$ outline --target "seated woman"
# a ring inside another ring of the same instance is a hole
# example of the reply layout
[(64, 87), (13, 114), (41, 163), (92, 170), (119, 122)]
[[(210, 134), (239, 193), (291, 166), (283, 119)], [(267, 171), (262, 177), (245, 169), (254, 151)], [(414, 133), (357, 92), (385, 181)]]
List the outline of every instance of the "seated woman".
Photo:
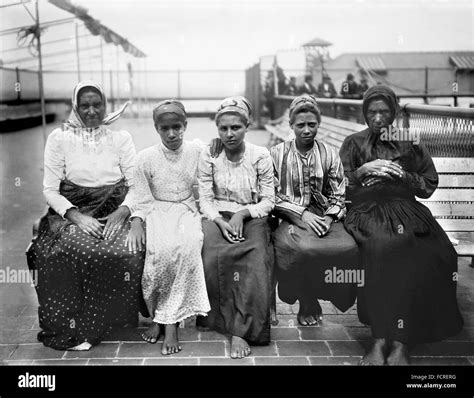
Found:
[[(206, 218), (203, 222), (204, 241), (203, 250), (203, 260), (207, 287), (211, 308), (207, 319), (209, 327), (219, 332), (231, 334), (231, 358), (242, 358), (250, 354), (249, 344), (261, 345), (270, 343), (270, 309), (271, 277), (273, 262), (273, 250), (270, 238), (270, 229), (267, 216), (274, 206), (273, 162), (267, 149), (253, 145), (244, 140), (248, 129), (251, 109), (247, 100), (242, 97), (232, 97), (224, 100), (221, 104), (216, 115), (216, 122), (219, 136), (223, 142), (224, 150), (216, 159), (211, 158), (208, 150), (203, 151), (199, 163), (198, 174), (201, 210)], [(198, 326), (206, 326), (202, 323)]]
[(207, 292), (201, 255), (203, 236), (201, 225), (201, 217), (197, 209), (193, 192), (193, 185), (196, 179), (198, 161), (203, 145), (183, 140), (187, 124), (185, 108), (178, 100), (167, 100), (158, 104), (153, 111), (155, 127), (161, 138), (161, 143), (143, 150), (137, 156), (132, 193), (127, 203), (132, 210), (132, 224), (127, 243), (131, 251), (142, 250), (142, 246), (145, 242), (145, 234), (142, 223), (146, 219), (146, 256), (142, 282), (143, 294), (149, 312), (153, 317), (153, 323), (141, 337), (147, 342), (156, 343), (160, 335), (160, 326), (164, 326), (164, 340), (162, 350), (163, 355), (173, 354), (182, 350), (178, 340), (177, 324), (187, 318), (196, 315), (206, 315), (210, 308)]
[(346, 216), (345, 226), (359, 245), (365, 277), (365, 284), (358, 294), (358, 313), (360, 321), (371, 326), (374, 344), (361, 361), (361, 365), (400, 365), (409, 363), (409, 349), (411, 345), (442, 340), (459, 332), (463, 325), (456, 297), (456, 287), (457, 255), (447, 236), (426, 207), (414, 198), (429, 198), (437, 188), (438, 178), (432, 159), (424, 146), (410, 141), (394, 141), (389, 133), (398, 111), (396, 95), (388, 86), (376, 85), (365, 92), (363, 100), (363, 112), (368, 128), (346, 138), (340, 150), (340, 154), (348, 181), (348, 196), (354, 204)]
[(44, 195), (50, 208), (47, 221), (40, 226), (39, 235), (30, 249), (31, 266), (38, 270), (37, 290), (39, 305), (39, 324), (42, 329), (37, 338), (47, 346), (57, 349), (69, 349), (86, 350), (101, 341), (114, 324), (137, 323), (140, 283), (143, 265), (143, 253), (130, 253), (123, 245), (129, 229), (129, 224), (124, 222), (130, 213), (128, 208), (122, 205), (131, 182), (135, 149), (130, 134), (125, 131), (113, 131), (106, 127), (119, 117), (126, 107), (106, 116), (106, 99), (104, 91), (100, 85), (91, 81), (85, 81), (78, 84), (73, 92), (71, 117), (62, 128), (55, 129), (47, 139), (44, 158)]
[[(315, 97), (310, 95), (303, 95), (294, 99), (289, 108), (290, 126), (296, 137), (271, 148), (271, 154), (275, 167), (275, 175), (278, 181), (274, 214), (283, 220), (274, 233), (275, 263), (279, 295), (282, 300), (290, 304), (299, 301), (299, 312), (297, 317), (298, 323), (305, 326), (316, 325), (322, 318), (322, 310), (317, 298), (331, 300), (341, 311), (345, 311), (354, 304), (356, 292), (355, 286), (359, 256), (356, 242), (345, 230), (341, 220), (345, 214), (345, 185), (342, 164), (336, 150), (316, 139), (317, 132), (321, 121), (321, 116)], [(348, 277), (342, 278), (335, 276), (339, 274)]]

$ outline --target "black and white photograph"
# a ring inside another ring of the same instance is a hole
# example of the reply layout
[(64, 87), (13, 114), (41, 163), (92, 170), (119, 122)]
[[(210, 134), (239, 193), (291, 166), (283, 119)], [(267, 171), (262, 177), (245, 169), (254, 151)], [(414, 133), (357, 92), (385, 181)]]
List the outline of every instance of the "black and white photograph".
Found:
[(392, 392), (423, 395), (472, 393), (474, 354), (474, 3), (469, 0), (21, 0), (0, 0), (0, 365), (2, 398), (10, 393), (124, 391), (176, 391), (221, 391)]

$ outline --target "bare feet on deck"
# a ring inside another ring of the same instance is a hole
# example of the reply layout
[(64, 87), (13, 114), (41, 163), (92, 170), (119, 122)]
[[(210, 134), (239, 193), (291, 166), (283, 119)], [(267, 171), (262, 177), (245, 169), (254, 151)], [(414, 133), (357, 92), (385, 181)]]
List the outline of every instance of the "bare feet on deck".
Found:
[(299, 311), (297, 317), (298, 323), (303, 326), (311, 326), (318, 325), (322, 320), (322, 309), (317, 299), (315, 303), (308, 304), (307, 302), (300, 300), (300, 306)]
[(247, 342), (243, 339), (237, 336), (232, 336), (231, 345), (231, 355), (230, 353), (231, 358), (236, 359), (241, 359), (246, 357), (250, 355), (251, 351), (251, 350)]
[(67, 350), (76, 351), (89, 351), (92, 346), (91, 344), (87, 342), (84, 342), (76, 346), (70, 348)]
[(162, 347), (162, 352), (161, 350), (162, 355), (168, 355), (178, 353), (182, 348), (179, 343), (178, 336), (178, 324), (165, 324), (165, 335)]
[(366, 353), (362, 359), (360, 360), (359, 365), (364, 366), (384, 365), (386, 360), (387, 348), (387, 343), (386, 339), (382, 339), (378, 338), (379, 339), (375, 339), (374, 343), (370, 350)]
[(158, 340), (161, 334), (161, 325), (155, 322), (153, 322), (151, 326), (141, 335), (142, 339), (152, 344), (155, 344)]
[(392, 345), (392, 349), (387, 359), (387, 364), (393, 366), (398, 366), (409, 365), (410, 362), (408, 349), (407, 345), (397, 341), (393, 341)]

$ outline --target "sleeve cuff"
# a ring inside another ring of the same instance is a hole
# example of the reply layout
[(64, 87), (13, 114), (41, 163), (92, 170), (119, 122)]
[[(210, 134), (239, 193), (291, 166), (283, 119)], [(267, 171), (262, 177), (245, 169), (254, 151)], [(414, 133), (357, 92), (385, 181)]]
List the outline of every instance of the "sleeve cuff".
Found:
[(345, 213), (345, 208), (342, 208), (338, 205), (334, 205), (327, 209), (324, 215), (332, 216), (335, 220), (335, 221), (339, 221), (344, 217)]
[(136, 211), (132, 213), (129, 219), (136, 217), (140, 218), (143, 221), (147, 220), (146, 219), (146, 213), (143, 211)]
[(64, 219), (62, 220), (66, 220), (65, 216), (68, 210), (73, 209), (78, 209), (78, 207), (76, 206), (69, 206), (69, 207), (61, 209), (58, 209), (57, 213)]

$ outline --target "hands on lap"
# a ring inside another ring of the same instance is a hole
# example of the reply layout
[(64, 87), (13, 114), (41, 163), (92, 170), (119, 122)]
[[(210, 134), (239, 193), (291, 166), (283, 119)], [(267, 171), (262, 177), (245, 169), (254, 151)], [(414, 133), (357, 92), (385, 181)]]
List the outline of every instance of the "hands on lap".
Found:
[(361, 181), (363, 186), (371, 186), (388, 180), (393, 181), (397, 179), (403, 179), (405, 176), (405, 172), (401, 166), (395, 162), (388, 160), (380, 159), (376, 159), (361, 166), (358, 171), (360, 176)]
[(234, 213), (228, 223), (221, 217), (217, 217), (214, 221), (219, 227), (224, 238), (231, 243), (236, 243), (241, 242), (245, 240), (243, 233), (244, 220), (250, 217), (250, 212), (246, 209)]
[(301, 220), (310, 226), (313, 231), (320, 237), (325, 236), (329, 231), (333, 221), (333, 218), (329, 216), (322, 217), (312, 213), (306, 209), (302, 214)]

